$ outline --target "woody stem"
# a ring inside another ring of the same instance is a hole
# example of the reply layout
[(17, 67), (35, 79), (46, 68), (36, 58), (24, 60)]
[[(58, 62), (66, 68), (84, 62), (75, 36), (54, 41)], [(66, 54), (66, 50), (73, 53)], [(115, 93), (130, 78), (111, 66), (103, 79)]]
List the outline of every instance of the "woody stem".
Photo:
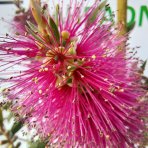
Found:
[(120, 33), (122, 35), (124, 35), (127, 31), (127, 0), (117, 0), (118, 14), (117, 13), (118, 20), (118, 24), (122, 24), (122, 29)]

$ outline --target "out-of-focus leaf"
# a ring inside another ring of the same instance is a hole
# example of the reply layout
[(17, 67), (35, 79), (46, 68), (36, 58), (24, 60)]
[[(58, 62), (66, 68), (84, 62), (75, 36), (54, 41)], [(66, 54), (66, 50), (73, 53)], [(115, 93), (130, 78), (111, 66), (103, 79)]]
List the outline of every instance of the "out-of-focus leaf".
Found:
[(17, 146), (16, 144), (15, 148), (19, 148), (21, 145), (20, 141), (18, 144), (17, 142)]
[(13, 148), (13, 145), (9, 145), (8, 148)]
[(127, 32), (129, 32), (133, 30), (135, 26), (136, 22), (135, 21), (129, 24), (127, 24)]
[(89, 17), (87, 22), (87, 26), (88, 26), (93, 23), (96, 19), (100, 11), (104, 8), (105, 8), (105, 6), (107, 2), (107, 0), (106, 0), (102, 2), (101, 2), (99, 6), (95, 9), (94, 9)]
[(2, 128), (3, 124), (3, 118), (2, 109), (0, 107), (0, 125)]
[(4, 145), (8, 143), (8, 140), (2, 140), (1, 142), (0, 140), (0, 145)]
[(141, 67), (144, 72), (147, 62), (147, 60), (145, 60)]
[(2, 106), (2, 107), (4, 110), (8, 110), (12, 103), (13, 102), (7, 102), (7, 103)]
[(12, 118), (13, 116), (13, 114), (14, 113), (10, 112), (7, 118), (7, 119), (9, 123)]
[(46, 144), (44, 142), (38, 141), (34, 143), (31, 143), (29, 148), (45, 148)]
[(49, 18), (49, 23), (52, 30), (54, 34), (54, 36), (59, 43), (60, 40), (60, 36), (58, 28), (56, 24), (52, 18), (50, 16)]
[(12, 127), (11, 132), (13, 136), (15, 133), (16, 133), (22, 128), (23, 124), (21, 121), (19, 122), (15, 122), (13, 126)]

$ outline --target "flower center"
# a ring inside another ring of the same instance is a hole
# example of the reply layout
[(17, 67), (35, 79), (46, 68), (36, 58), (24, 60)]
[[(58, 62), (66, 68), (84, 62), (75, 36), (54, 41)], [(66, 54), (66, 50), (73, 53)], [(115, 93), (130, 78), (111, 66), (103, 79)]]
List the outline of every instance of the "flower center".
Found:
[(42, 67), (44, 67), (44, 68), (52, 65), (53, 70), (52, 70), (56, 77), (57, 77), (56, 86), (58, 88), (63, 86), (66, 85), (72, 86), (73, 78), (74, 71), (80, 66), (83, 64), (83, 60), (79, 59), (77, 59), (76, 52), (76, 46), (74, 42), (72, 42), (69, 47), (69, 48), (66, 49), (65, 47), (59, 47), (52, 50), (47, 51), (46, 56), (46, 58), (44, 58)]

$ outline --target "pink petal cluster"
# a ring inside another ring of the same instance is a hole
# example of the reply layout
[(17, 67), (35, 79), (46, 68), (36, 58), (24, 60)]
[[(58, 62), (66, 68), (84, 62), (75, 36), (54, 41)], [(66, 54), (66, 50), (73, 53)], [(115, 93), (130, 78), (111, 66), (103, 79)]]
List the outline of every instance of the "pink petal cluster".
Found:
[[(95, 19), (92, 18), (94, 12), (98, 7), (99, 1), (96, 1), (85, 14), (82, 8), (88, 2), (83, 0), (79, 2), (76, 0), (69, 0), (70, 7), (67, 13), (63, 16), (64, 12), (62, 2), (59, 6), (58, 11), (58, 24), (57, 22), (59, 37), (54, 27), (49, 24), (48, 18), (50, 16), (50, 21), (56, 22), (55, 17), (50, 15), (46, 16), (42, 15), (42, 21), (45, 22), (32, 27), (32, 30), (27, 29), (25, 33), (20, 30), (24, 27), (18, 27), (19, 35), (11, 35), (7, 34), (6, 38), (1, 38), (0, 53), (0, 75), (5, 78), (0, 85), (5, 85), (9, 86), (4, 91), (13, 102), (12, 110), (25, 120), (30, 128), (35, 127), (42, 138), (48, 138), (48, 145), (58, 147), (77, 147), (120, 148), (134, 147), (134, 143), (139, 141), (142, 137), (143, 122), (140, 115), (144, 112), (136, 109), (141, 105), (140, 99), (145, 93), (141, 83), (141, 74), (138, 72), (140, 61), (132, 56), (134, 51), (126, 47), (121, 50), (125, 41), (125, 37), (119, 37), (119, 30), (113, 26), (112, 22), (105, 20), (104, 9), (97, 14)], [(33, 30), (38, 28), (38, 32)], [(33, 12), (35, 12), (33, 7)]]

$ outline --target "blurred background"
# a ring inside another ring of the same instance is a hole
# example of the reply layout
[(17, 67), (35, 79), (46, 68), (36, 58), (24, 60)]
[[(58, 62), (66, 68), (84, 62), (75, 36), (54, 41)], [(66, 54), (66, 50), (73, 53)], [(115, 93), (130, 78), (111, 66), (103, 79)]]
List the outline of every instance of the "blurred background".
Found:
[[(127, 13), (128, 19), (128, 23), (131, 24), (135, 22), (135, 26), (133, 30), (131, 31), (130, 36), (131, 37), (129, 41), (127, 41), (131, 44), (129, 46), (132, 48), (137, 47), (141, 47), (139, 48), (138, 49), (138, 55), (143, 61), (148, 60), (148, 0), (129, 0), (128, 3)], [(3, 19), (4, 17), (6, 21), (11, 22), (13, 18), (15, 15), (15, 13), (18, 8), (13, 4), (2, 4), (3, 0), (0, 0), (0, 36), (3, 35), (5, 35), (8, 31), (9, 33), (9, 25), (8, 23), (4, 23)], [(29, 147), (28, 142), (31, 138), (31, 136), (29, 135), (23, 136), (25, 131), (27, 130), (24, 126), (22, 130), (21, 128), (21, 132), (18, 132), (17, 135), (20, 139), (15, 143), (19, 143), (20, 140), (22, 144), (18, 147), (24, 148), (28, 148)], [(107, 13), (112, 14), (110, 13), (114, 13), (116, 19), (117, 9), (117, 0), (108, 0), (108, 2), (110, 5), (110, 9)], [(15, 121), (14, 122), (13, 117), (11, 120), (12, 115), (10, 112), (4, 111), (4, 115), (5, 117), (9, 117), (11, 121), (6, 121), (5, 124), (7, 129), (9, 130), (13, 125)], [(24, 0), (21, 6), (27, 10), (29, 7), (29, 0)], [(31, 147), (34, 148), (42, 148), (43, 144), (35, 144)], [(148, 63), (144, 74), (147, 76), (148, 76)], [(7, 148), (7, 146), (1, 146), (1, 142), (0, 144), (0, 148)], [(0, 141), (4, 139), (4, 137), (0, 137)], [(9, 2), (9, 0), (5, 0), (5, 1), (5, 2)], [(44, 1), (48, 2), (48, 0), (44, 0)], [(55, 0), (53, 1), (57, 1), (59, 0)], [(92, 1), (90, 0), (89, 0), (90, 2)]]

